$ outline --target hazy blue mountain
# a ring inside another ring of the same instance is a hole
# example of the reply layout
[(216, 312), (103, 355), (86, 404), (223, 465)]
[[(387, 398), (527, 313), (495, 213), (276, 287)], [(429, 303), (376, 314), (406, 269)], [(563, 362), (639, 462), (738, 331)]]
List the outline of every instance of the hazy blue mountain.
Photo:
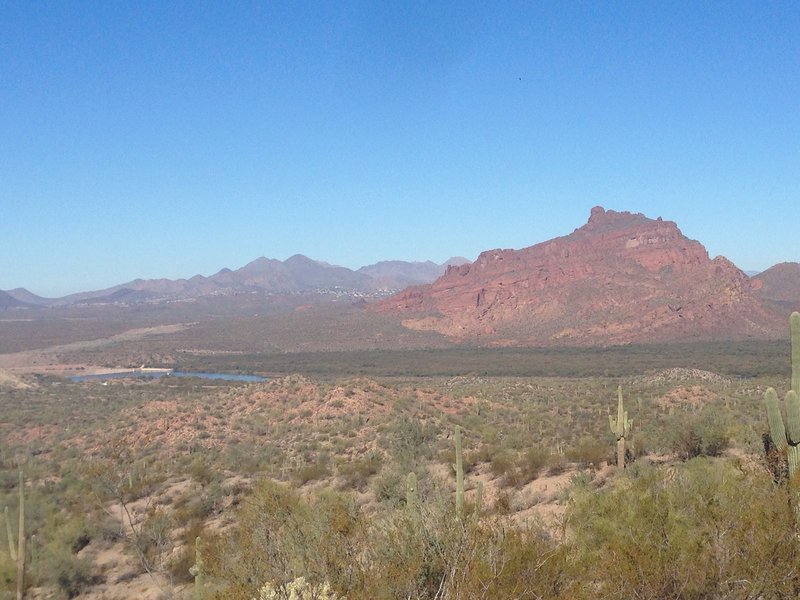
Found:
[(138, 279), (105, 289), (78, 293), (55, 299), (42, 298), (21, 288), (4, 293), (6, 297), (0, 306), (59, 306), (75, 304), (131, 304), (193, 298), (211, 295), (231, 295), (245, 293), (280, 294), (301, 294), (328, 293), (358, 296), (396, 292), (410, 285), (430, 283), (444, 273), (447, 264), (461, 264), (468, 261), (459, 257), (451, 259), (441, 266), (433, 262), (384, 261), (355, 270), (308, 258), (300, 253), (283, 261), (262, 257), (256, 259), (238, 269), (224, 268), (210, 276), (196, 275), (188, 279)]

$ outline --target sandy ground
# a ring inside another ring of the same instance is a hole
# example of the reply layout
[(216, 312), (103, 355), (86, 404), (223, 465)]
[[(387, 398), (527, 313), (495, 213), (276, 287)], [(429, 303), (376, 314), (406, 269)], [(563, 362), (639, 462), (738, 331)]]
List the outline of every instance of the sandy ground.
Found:
[[(188, 323), (132, 329), (110, 337), (76, 342), (39, 349), (5, 354), (0, 354), (0, 369), (11, 374), (45, 374), (70, 376), (79, 374), (84, 375), (113, 372), (116, 370), (98, 365), (80, 364), (67, 364), (60, 362), (58, 356), (65, 353), (83, 350), (100, 348), (115, 343), (134, 340), (155, 335), (171, 334), (187, 328), (192, 325)], [(119, 371), (129, 370), (120, 368)]]

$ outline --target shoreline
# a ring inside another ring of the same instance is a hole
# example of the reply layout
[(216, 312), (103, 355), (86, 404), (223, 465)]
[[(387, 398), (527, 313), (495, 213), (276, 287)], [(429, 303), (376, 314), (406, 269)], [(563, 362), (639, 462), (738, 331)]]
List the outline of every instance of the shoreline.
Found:
[(174, 368), (147, 367), (143, 368), (103, 367), (94, 365), (78, 364), (57, 364), (39, 365), (35, 364), (8, 366), (0, 364), (0, 370), (18, 375), (52, 375), (69, 377), (74, 376), (93, 375), (111, 375), (128, 373), (133, 374), (139, 373), (144, 374), (165, 374), (173, 372)]

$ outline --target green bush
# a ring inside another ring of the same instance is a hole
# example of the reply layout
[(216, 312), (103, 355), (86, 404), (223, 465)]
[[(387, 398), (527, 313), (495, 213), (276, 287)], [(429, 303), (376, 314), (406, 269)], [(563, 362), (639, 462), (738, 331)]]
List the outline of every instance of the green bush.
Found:
[(613, 448), (610, 443), (600, 441), (592, 437), (584, 437), (579, 440), (578, 444), (568, 449), (566, 453), (567, 458), (571, 461), (579, 464), (581, 467), (598, 469), (603, 462), (610, 462), (614, 460), (613, 452)]
[(718, 457), (730, 444), (727, 419), (719, 409), (710, 405), (705, 407), (698, 413), (688, 413), (679, 415), (673, 418), (669, 424), (671, 431), (671, 448), (681, 460), (686, 460), (700, 456)]
[(346, 489), (354, 489), (360, 491), (364, 491), (368, 485), (369, 479), (375, 475), (380, 471), (383, 464), (383, 457), (377, 452), (373, 452), (365, 456), (339, 465), (337, 471), (342, 480), (341, 488)]
[(509, 476), (512, 480), (516, 480), (514, 473), (516, 466), (513, 453), (510, 451), (503, 451), (495, 454), (492, 457), (490, 465), (491, 471), (494, 476), (501, 479), (505, 485), (513, 485), (513, 483), (509, 483)]
[(633, 465), (609, 487), (595, 492), (585, 489), (576, 495), (568, 513), (571, 555), (579, 569), (575, 575), (595, 597), (704, 599), (710, 598), (794, 598), (800, 591), (800, 580), (795, 574), (800, 549), (793, 525), (793, 517), (785, 490), (774, 485), (768, 473), (761, 469), (745, 472), (729, 463), (718, 459), (696, 458), (678, 467), (666, 478), (664, 470)]
[(405, 508), (383, 510), (366, 520), (351, 497), (330, 492), (306, 500), (289, 488), (263, 481), (243, 503), (235, 533), (210, 545), (208, 561), (210, 579), (219, 591), (218, 598), (244, 600), (256, 597), (259, 586), (268, 581), (283, 599), (287, 597), (289, 583), (301, 576), (315, 586), (328, 581), (334, 593), (351, 598), (465, 598), (473, 598), (477, 589), (485, 598), (553, 598), (572, 585), (567, 574), (565, 547), (557, 545), (542, 528), (531, 526), (517, 530), (503, 520), (489, 518), (455, 520), (450, 495), (434, 495), (422, 504), (419, 513), (410, 514)]
[(552, 457), (550, 453), (542, 448), (534, 446), (523, 452), (517, 463), (517, 472), (518, 474), (516, 486), (521, 486), (537, 478), (545, 468), (552, 463)]
[(393, 466), (391, 469), (384, 469), (374, 478), (372, 486), (373, 491), (378, 501), (386, 504), (389, 506), (399, 506), (404, 503), (406, 495), (406, 474), (401, 473), (398, 468)]
[(294, 478), (298, 485), (303, 485), (309, 482), (322, 479), (330, 475), (329, 463), (318, 461), (303, 465), (294, 475)]
[(52, 585), (63, 593), (67, 598), (73, 598), (78, 596), (91, 585), (97, 583), (97, 579), (93, 576), (90, 562), (73, 554), (66, 546), (51, 542), (44, 549), (39, 564), (36, 569), (41, 575), (41, 583)]

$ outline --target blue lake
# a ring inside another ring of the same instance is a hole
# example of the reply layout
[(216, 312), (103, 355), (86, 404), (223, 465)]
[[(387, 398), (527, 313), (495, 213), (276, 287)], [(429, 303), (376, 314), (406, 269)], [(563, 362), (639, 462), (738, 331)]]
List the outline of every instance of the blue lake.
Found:
[(164, 372), (129, 371), (115, 373), (86, 375), (69, 377), (72, 382), (100, 381), (114, 379), (134, 378), (155, 379), (166, 377), (193, 377), (205, 379), (244, 382), (262, 382), (267, 380), (266, 378), (254, 375), (234, 374), (203, 372), (186, 372), (178, 371)]

